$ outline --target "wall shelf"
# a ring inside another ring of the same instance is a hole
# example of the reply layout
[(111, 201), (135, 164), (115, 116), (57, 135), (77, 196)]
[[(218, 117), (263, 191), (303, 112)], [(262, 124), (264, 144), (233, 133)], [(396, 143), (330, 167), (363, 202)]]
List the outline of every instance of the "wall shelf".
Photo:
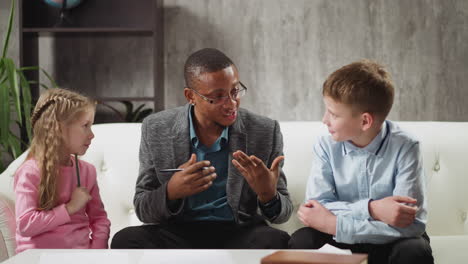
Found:
[(149, 28), (120, 28), (116, 27), (102, 28), (93, 27), (79, 28), (65, 28), (53, 27), (51, 28), (23, 28), (23, 32), (28, 33), (71, 33), (69, 34), (78, 33), (134, 33), (138, 33), (150, 35), (154, 33), (153, 29)]
[[(56, 27), (60, 9), (54, 8), (39, 0), (20, 0), (19, 8), (20, 56), (20, 63), (22, 67), (31, 66), (41, 66), (45, 55), (41, 54), (41, 37), (46, 37), (52, 51), (49, 58), (54, 66), (53, 73), (58, 85), (76, 90), (103, 102), (131, 101), (136, 102), (152, 102), (156, 111), (164, 110), (163, 65), (163, 17), (162, 0), (84, 0), (83, 3), (68, 12), (69, 17), (73, 24), (71, 27)], [(39, 73), (31, 71), (26, 73), (28, 80), (39, 81)], [(40, 89), (38, 85), (31, 85), (33, 100), (38, 98)], [(143, 66), (145, 75), (144, 88), (139, 85), (141, 77), (138, 72)], [(131, 79), (127, 82), (113, 82), (109, 85), (109, 80), (127, 78)], [(147, 88), (151, 81), (153, 86), (152, 93)], [(80, 77), (69, 73), (79, 73)], [(131, 45), (127, 51), (126, 45)]]

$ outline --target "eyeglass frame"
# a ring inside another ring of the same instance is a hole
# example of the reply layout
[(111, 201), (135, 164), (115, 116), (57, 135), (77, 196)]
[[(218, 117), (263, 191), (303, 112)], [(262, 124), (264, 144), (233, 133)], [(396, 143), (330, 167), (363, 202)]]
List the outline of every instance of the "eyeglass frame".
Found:
[[(203, 95), (194, 89), (189, 87), (189, 89), (193, 91), (198, 95), (204, 100), (211, 104), (215, 104), (215, 101), (224, 102), (228, 99), (228, 98), (232, 100), (234, 99), (238, 99), (241, 97), (237, 98), (237, 96), (236, 94), (236, 98), (232, 98), (230, 92), (228, 96), (223, 96), (216, 98), (210, 98)], [(243, 90), (239, 89), (237, 93), (238, 95), (241, 91), (245, 91), (245, 93), (246, 93), (248, 89), (247, 88), (243, 83), (239, 81), (239, 83), (241, 86)]]

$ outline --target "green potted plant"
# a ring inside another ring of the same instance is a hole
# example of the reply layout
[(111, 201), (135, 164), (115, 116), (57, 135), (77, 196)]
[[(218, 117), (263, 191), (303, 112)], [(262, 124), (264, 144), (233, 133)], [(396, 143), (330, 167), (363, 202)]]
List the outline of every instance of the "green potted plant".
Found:
[[(16, 65), (14, 60), (8, 56), (8, 48), (13, 26), (13, 21), (15, 9), (15, 0), (12, 0), (10, 13), (0, 59), (0, 173), (6, 169), (5, 158), (16, 159), (27, 147), (31, 137), (31, 128), (30, 117), (33, 106), (30, 89), (30, 84), (38, 82), (28, 81), (25, 76), (24, 71), (42, 71), (49, 79), (55, 88), (56, 84), (45, 71), (41, 70), (38, 66), (20, 68)], [(38, 84), (43, 87), (48, 88), (44, 84)]]
[(117, 101), (120, 103), (124, 105), (125, 107), (125, 112), (122, 112), (118, 110), (118, 109), (107, 103), (102, 101), (98, 101), (98, 103), (108, 108), (117, 114), (117, 115), (122, 122), (142, 122), (144, 118), (154, 112), (154, 110), (150, 108), (146, 107), (145, 108), (146, 104), (143, 104), (139, 105), (135, 110), (133, 103), (130, 101)]

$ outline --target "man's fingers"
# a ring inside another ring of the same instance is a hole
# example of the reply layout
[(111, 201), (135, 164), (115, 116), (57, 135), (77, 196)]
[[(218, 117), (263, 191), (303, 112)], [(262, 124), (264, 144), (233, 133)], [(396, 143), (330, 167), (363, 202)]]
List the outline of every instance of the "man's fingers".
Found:
[(211, 167), (204, 167), (189, 174), (186, 174), (185, 178), (186, 182), (193, 182), (197, 181), (197, 180), (205, 177), (210, 174), (215, 173), (215, 169), (212, 165)]
[(232, 162), (233, 164), (246, 179), (248, 181), (252, 180), (251, 179), (251, 177), (247, 169), (240, 164), (236, 159), (233, 159)]
[(271, 166), (270, 170), (274, 171), (278, 170), (278, 169), (280, 162), (284, 160), (284, 156), (279, 156), (275, 158)]
[(212, 173), (212, 174), (206, 176), (200, 177), (202, 178), (197, 179), (193, 182), (193, 186), (198, 187), (205, 185), (213, 181), (214, 181), (217, 176), (216, 173)]
[(196, 162), (196, 154), (192, 153), (188, 161), (184, 163), (180, 166), (178, 167), (181, 168), (186, 168), (192, 164)]
[(252, 155), (251, 154), (250, 159), (255, 165), (255, 168), (258, 169), (264, 170), (268, 170), (268, 169), (262, 160), (254, 155)]
[(191, 158), (189, 160), (189, 165), (190, 165), (196, 162), (197, 158), (195, 153), (192, 153)]
[(194, 195), (195, 194), (196, 194), (206, 190), (207, 189), (212, 185), (212, 184), (211, 180), (210, 182), (199, 187), (195, 189)]
[(185, 168), (184, 167), (184, 171), (186, 174), (190, 174), (199, 171), (203, 169), (203, 167), (208, 167), (210, 165), (210, 161), (204, 160), (205, 161), (200, 161), (192, 164)]
[(236, 151), (233, 155), (235, 159), (239, 161), (239, 163), (243, 166), (247, 168), (250, 167), (255, 167), (258, 165), (252, 161), (244, 152), (240, 151)]

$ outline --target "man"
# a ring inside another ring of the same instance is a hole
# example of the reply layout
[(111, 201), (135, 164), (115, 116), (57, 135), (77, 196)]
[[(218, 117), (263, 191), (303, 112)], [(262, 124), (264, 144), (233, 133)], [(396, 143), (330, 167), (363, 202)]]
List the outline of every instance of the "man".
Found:
[[(186, 86), (184, 93), (189, 105), (156, 113), (145, 119), (142, 125), (142, 136), (140, 150), (140, 169), (134, 202), (138, 217), (146, 225), (126, 228), (114, 235), (111, 248), (287, 248), (289, 234), (266, 225), (265, 219), (273, 223), (282, 223), (288, 220), (293, 210), (281, 164), (283, 159), (282, 138), (278, 122), (259, 116), (239, 107), (241, 98), (248, 89), (240, 82), (236, 66), (226, 55), (215, 49), (203, 49), (194, 53), (187, 59), (184, 69)], [(166, 170), (177, 167), (183, 170), (174, 172)]]

